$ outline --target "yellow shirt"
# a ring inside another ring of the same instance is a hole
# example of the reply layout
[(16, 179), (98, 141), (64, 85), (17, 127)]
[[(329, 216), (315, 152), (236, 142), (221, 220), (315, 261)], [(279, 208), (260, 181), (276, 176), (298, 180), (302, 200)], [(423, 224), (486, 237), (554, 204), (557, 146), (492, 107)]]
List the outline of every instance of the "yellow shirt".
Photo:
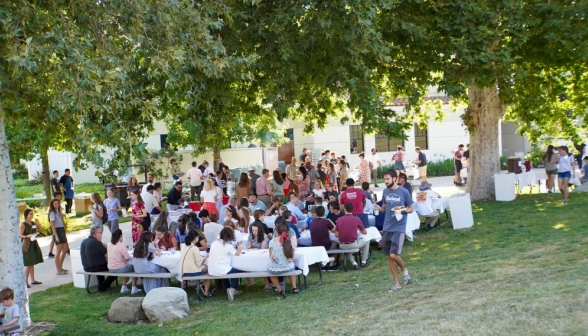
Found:
[(190, 246), (183, 245), (181, 248), (181, 255), (180, 259), (183, 263), (182, 271), (185, 275), (185, 273), (193, 273), (202, 272), (204, 265), (204, 260), (200, 254), (200, 251), (197, 246), (192, 245)]

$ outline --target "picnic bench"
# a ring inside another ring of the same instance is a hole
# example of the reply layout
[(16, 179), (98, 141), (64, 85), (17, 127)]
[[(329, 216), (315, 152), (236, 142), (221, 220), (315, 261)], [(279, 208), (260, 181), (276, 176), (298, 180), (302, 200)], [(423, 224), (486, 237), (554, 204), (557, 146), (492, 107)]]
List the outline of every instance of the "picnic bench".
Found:
[[(338, 254), (353, 254), (357, 260), (359, 258), (360, 252), (359, 248), (355, 248), (353, 249), (335, 249), (327, 250), (327, 254), (329, 255)], [(348, 271), (347, 266), (347, 258), (343, 257), (343, 266), (346, 273)], [(319, 282), (319, 284), (322, 280), (322, 275)]]
[(173, 278), (178, 275), (175, 273), (136, 273), (132, 272), (126, 273), (99, 272), (89, 272), (82, 270), (76, 271), (76, 274), (86, 275), (86, 290), (89, 294), (93, 294), (97, 292), (97, 291), (94, 292), (90, 291), (90, 284), (92, 276), (113, 276), (117, 277), (116, 282), (117, 287), (118, 285), (118, 277), (139, 278)]
[[(197, 299), (200, 301), (202, 298), (200, 291), (201, 291), (201, 280), (214, 280), (242, 278), (258, 278), (273, 277), (280, 276), (278, 277), (295, 276), (299, 277), (302, 273), (302, 270), (293, 270), (295, 271), (283, 273), (278, 275), (272, 274), (268, 272), (247, 272), (233, 273), (220, 276), (214, 276), (207, 274), (202, 275), (198, 276), (184, 276), (182, 281), (197, 281), (196, 288)], [(307, 288), (306, 281), (306, 275), (304, 278), (305, 288)], [(281, 286), (285, 286), (285, 278), (284, 280)]]

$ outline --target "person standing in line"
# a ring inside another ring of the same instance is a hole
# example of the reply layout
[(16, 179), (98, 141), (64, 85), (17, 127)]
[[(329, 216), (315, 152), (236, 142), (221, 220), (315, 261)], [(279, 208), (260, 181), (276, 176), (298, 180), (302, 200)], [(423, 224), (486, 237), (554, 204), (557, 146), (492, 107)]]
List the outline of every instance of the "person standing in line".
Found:
[[(27, 284), (27, 288), (31, 288), (31, 284), (35, 285), (42, 284), (42, 283), (36, 280), (34, 268), (35, 265), (43, 262), (42, 252), (36, 239), (37, 231), (41, 226), (38, 218), (33, 221), (34, 213), (32, 209), (26, 209), (24, 212), (24, 216), (25, 220), (20, 224), (20, 236), (21, 240), (30, 240), (28, 251), (23, 252), (24, 268), (25, 280)], [(29, 276), (31, 281), (29, 284)]]
[(457, 149), (454, 153), (454, 166), (455, 170), (454, 183), (455, 186), (461, 186), (463, 185), (461, 179), (462, 159), (463, 155), (462, 153), (464, 146), (463, 144), (459, 144)]
[(198, 167), (196, 161), (192, 161), (192, 168), (189, 169), (187, 173), (187, 178), (190, 182), (190, 197), (193, 202), (195, 200), (195, 196), (199, 198), (201, 190), (201, 183), (203, 179), (202, 171)]
[(170, 169), (172, 173), (172, 178), (174, 182), (179, 181), (181, 176), (185, 175), (184, 174), (180, 169), (178, 163), (177, 164), (177, 159), (173, 158), (170, 161)]
[(141, 193), (143, 193), (147, 191), (147, 187), (150, 185), (151, 185), (155, 186), (154, 177), (155, 176), (151, 173), (148, 173), (147, 176), (147, 180), (145, 185), (143, 185)]
[(291, 164), (286, 167), (286, 172), (287, 178), (290, 182), (290, 191), (294, 191), (299, 196), (298, 185), (296, 184), (298, 171), (298, 167), (296, 164), (296, 158), (292, 156), (291, 160)]
[(253, 165), (249, 165), (248, 169), (249, 175), (249, 179), (251, 183), (250, 189), (250, 193), (248, 194), (252, 195), (252, 194), (256, 195), (256, 184), (257, 180), (260, 176), (255, 173), (255, 166)]
[(118, 211), (122, 209), (119, 199), (114, 197), (113, 189), (107, 189), (107, 197), (103, 202), (108, 214), (108, 220), (105, 224), (109, 229), (111, 233), (119, 229), (119, 220)]
[(366, 204), (366, 198), (364, 193), (362, 189), (355, 188), (355, 181), (351, 178), (347, 178), (345, 182), (347, 189), (341, 194), (340, 199), (340, 203), (343, 204), (350, 202), (353, 206), (353, 216), (354, 216), (360, 219), (365, 228), (369, 228), (370, 227), (367, 214), (364, 214), (363, 209)]
[(135, 176), (131, 176), (129, 179), (127, 186), (127, 194), (128, 198), (131, 198), (132, 193), (135, 191), (139, 190), (141, 187), (139, 186), (137, 178)]
[(427, 159), (425, 154), (421, 151), (420, 147), (415, 147), (415, 151), (417, 154), (417, 165), (419, 173), (419, 177), (423, 183), (427, 181)]
[(398, 268), (400, 268), (403, 275), (403, 285), (407, 285), (411, 282), (411, 278), (407, 269), (400, 255), (402, 251), (405, 235), (407, 219), (407, 214), (413, 212), (413, 201), (411, 196), (406, 189), (401, 187), (396, 184), (396, 180), (397, 176), (395, 171), (389, 171), (384, 174), (384, 180), (387, 188), (383, 191), (382, 200), (382, 206), (374, 205), (374, 208), (380, 211), (385, 211), (385, 216), (383, 228), (383, 246), (382, 250), (387, 257), (390, 269), (394, 280), (394, 285), (387, 291), (390, 293), (399, 290), (401, 287), (398, 274)]
[(66, 235), (66, 228), (64, 220), (65, 215), (62, 212), (59, 200), (53, 199), (50, 203), (48, 216), (57, 250), (57, 254), (55, 256), (55, 263), (57, 275), (66, 275), (69, 271), (63, 268), (63, 264), (66, 254), (69, 249), (69, 247)]
[(583, 165), (582, 160), (584, 156), (584, 152), (586, 147), (586, 144), (584, 142), (573, 144), (578, 153), (574, 156), (578, 165), (579, 169), (582, 169)]
[(374, 182), (374, 187), (379, 187), (377, 183), (377, 169), (382, 166), (380, 159), (375, 148), (372, 148), (371, 152), (371, 156), (368, 159), (371, 164), (370, 166), (371, 168), (371, 177)]
[(58, 174), (59, 174), (57, 170), (54, 170), (53, 173), (53, 179), (52, 177), (51, 181), (52, 195), (54, 199), (56, 194), (56, 193), (62, 191), (59, 179), (57, 178), (59, 177)]
[(103, 220), (102, 218), (104, 214), (105, 208), (104, 204), (101, 199), (100, 195), (97, 193), (92, 193), (90, 197), (91, 201), (92, 201), (92, 205), (89, 206), (89, 209), (92, 214), (92, 227), (103, 227)]
[(558, 150), (560, 155), (558, 162), (558, 183), (559, 189), (562, 194), (563, 198), (563, 204), (566, 205), (568, 204), (569, 185), (569, 180), (573, 177), (575, 177), (575, 161), (574, 156), (570, 154), (567, 146), (560, 146)]
[(271, 186), (268, 179), (270, 175), (269, 174), (269, 170), (264, 168), (262, 171), (262, 175), (256, 182), (256, 186), (257, 196), (258, 200), (262, 202), (267, 206), (271, 204), (271, 197), (273, 194)]
[(371, 170), (370, 166), (370, 162), (366, 159), (365, 160), (365, 155), (363, 152), (359, 154), (360, 163), (359, 164), (359, 175), (358, 179), (360, 183), (364, 183), (365, 182), (369, 183), (370, 181)]
[(470, 143), (466, 144), (466, 149), (463, 153), (462, 162), (462, 167), (465, 168), (465, 174), (463, 177), (464, 184), (468, 183), (467, 182), (467, 178), (470, 159)]
[(404, 150), (402, 146), (397, 146), (397, 150), (394, 155), (393, 154), (392, 160), (394, 163), (394, 168), (396, 171), (397, 175), (401, 173), (405, 173), (404, 158), (403, 150)]
[(548, 145), (547, 149), (542, 158), (543, 163), (544, 165), (547, 178), (546, 181), (546, 186), (548, 193), (552, 193), (554, 190), (555, 181), (555, 177), (558, 173), (558, 169), (557, 162), (559, 158), (559, 154), (555, 150), (553, 145)]
[(61, 186), (65, 193), (66, 209), (65, 213), (70, 215), (72, 208), (72, 202), (75, 194), (74, 189), (74, 181), (71, 176), (71, 172), (69, 168), (67, 168), (64, 173), (59, 182)]

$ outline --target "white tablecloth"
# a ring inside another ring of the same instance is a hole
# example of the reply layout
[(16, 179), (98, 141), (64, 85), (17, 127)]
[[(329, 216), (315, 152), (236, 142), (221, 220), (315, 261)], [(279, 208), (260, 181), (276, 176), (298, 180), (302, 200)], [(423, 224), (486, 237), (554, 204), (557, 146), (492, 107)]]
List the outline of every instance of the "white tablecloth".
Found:
[[(376, 227), (371, 227), (366, 229), (367, 233), (368, 234), (364, 235), (358, 231), (358, 236), (364, 238), (369, 241), (373, 240), (379, 242), (382, 238), (380, 233)], [(299, 239), (299, 244), (309, 246), (312, 244), (310, 232), (309, 230), (304, 230), (301, 234), (300, 241)], [(330, 240), (334, 242), (339, 243), (339, 238), (335, 236), (334, 232), (329, 232)]]
[[(269, 262), (269, 250), (246, 250), (244, 254), (232, 257), (231, 262), (232, 267), (245, 272), (263, 272), (267, 271), (267, 266)], [(309, 270), (309, 266), (316, 263), (321, 263), (325, 264), (329, 261), (329, 257), (324, 247), (299, 247), (295, 249), (294, 258), (294, 262), (295, 266), (302, 270), (303, 274), (308, 276)]]
[(418, 168), (417, 166), (413, 166), (407, 167), (405, 164), (406, 171), (406, 175), (408, 176), (412, 176), (414, 180), (415, 179), (419, 177), (419, 173)]
[(410, 241), (413, 241), (413, 231), (418, 230), (420, 226), (420, 220), (417, 213), (414, 211), (411, 213), (407, 214), (407, 222), (406, 227), (405, 234)]
[[(174, 251), (173, 253), (170, 251), (164, 251), (160, 257), (156, 256), (150, 261), (157, 265), (158, 265), (167, 269), (172, 273), (177, 274), (177, 279), (182, 282), (182, 275), (180, 262), (181, 252), (179, 251)], [(129, 251), (130, 258), (129, 263), (133, 263), (132, 251)], [(206, 254), (205, 250), (203, 254)]]
[(272, 228), (272, 230), (275, 226), (275, 221), (278, 216), (276, 215), (272, 216), (265, 216), (264, 221), (268, 228)]
[(443, 197), (441, 198), (437, 198), (432, 200), (432, 205), (433, 209), (439, 210), (440, 213), (442, 213), (447, 209), (449, 208), (449, 197)]
[(525, 186), (530, 186), (537, 185), (537, 179), (534, 171), (530, 170), (529, 172), (523, 172), (520, 174), (515, 174), (515, 180), (518, 181), (519, 185), (519, 189), (523, 189), (521, 188)]

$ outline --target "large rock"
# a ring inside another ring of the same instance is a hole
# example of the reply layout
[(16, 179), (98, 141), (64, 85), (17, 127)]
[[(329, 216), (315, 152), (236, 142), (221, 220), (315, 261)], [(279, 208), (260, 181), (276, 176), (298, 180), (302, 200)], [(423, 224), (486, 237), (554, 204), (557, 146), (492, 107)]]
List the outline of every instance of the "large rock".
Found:
[(175, 319), (180, 319), (188, 316), (189, 312), (188, 298), (186, 292), (180, 288), (168, 287), (162, 287), (160, 288), (152, 289), (143, 300), (142, 306), (145, 313), (150, 322), (157, 323)]
[(112, 303), (109, 311), (108, 316), (109, 321), (113, 322), (128, 323), (134, 323), (140, 320), (146, 320), (147, 317), (142, 307), (143, 297), (119, 297)]

